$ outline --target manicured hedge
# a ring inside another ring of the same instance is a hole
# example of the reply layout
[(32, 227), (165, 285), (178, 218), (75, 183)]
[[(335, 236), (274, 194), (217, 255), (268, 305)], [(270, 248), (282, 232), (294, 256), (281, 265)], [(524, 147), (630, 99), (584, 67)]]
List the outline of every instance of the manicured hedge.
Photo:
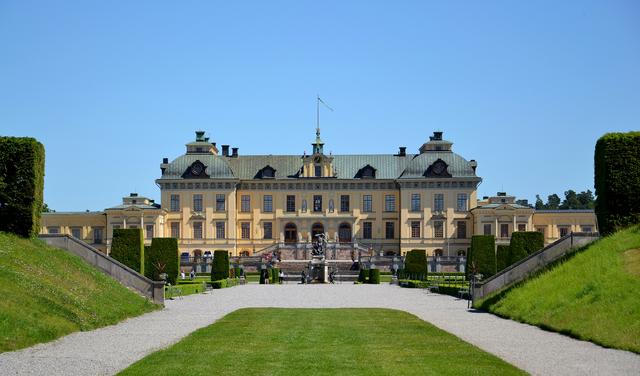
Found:
[(111, 249), (109, 255), (120, 262), (134, 270), (144, 275), (144, 243), (142, 230), (138, 228), (134, 229), (114, 229)]
[(229, 278), (229, 258), (228, 251), (222, 250), (215, 250), (214, 253), (214, 257), (212, 263), (211, 280), (215, 281)]
[(268, 269), (264, 269), (266, 270), (261, 270), (260, 273), (259, 284), (265, 284), (267, 281), (268, 279), (270, 282), (270, 273)]
[(40, 231), (40, 219), (43, 202), (44, 172), (45, 158), (44, 146), (34, 138), (0, 137), (0, 231), (11, 232), (23, 237), (36, 237)]
[(270, 283), (273, 284), (278, 283), (279, 281), (279, 275), (280, 269), (278, 268), (271, 268), (270, 271)]
[(640, 132), (631, 132), (627, 133), (607, 133), (597, 141), (595, 148), (595, 192), (596, 196), (595, 209), (598, 220), (599, 230), (603, 235), (608, 235), (621, 228), (640, 222)]
[(405, 259), (405, 264), (404, 268), (401, 272), (403, 278), (418, 280), (425, 280), (427, 277), (428, 268), (426, 250), (412, 250), (407, 253)]
[(366, 283), (373, 284), (380, 284), (380, 270), (378, 269), (369, 269), (369, 275), (368, 282)]
[(511, 265), (510, 260), (510, 247), (507, 245), (498, 245), (496, 253), (496, 271), (500, 271), (506, 268)]
[(360, 269), (357, 281), (361, 283), (366, 283), (369, 275), (369, 273), (368, 269)]
[(509, 265), (513, 264), (544, 247), (544, 238), (541, 232), (534, 231), (530, 232), (514, 232), (512, 235), (509, 248), (510, 252)]
[(470, 254), (467, 259), (467, 267), (466, 269), (470, 274), (472, 265), (475, 265), (476, 273), (482, 274), (484, 279), (488, 278), (496, 273), (496, 264), (495, 237), (492, 235), (473, 235), (472, 240)]
[(161, 280), (158, 274), (167, 273), (167, 282), (175, 284), (180, 272), (180, 268), (177, 238), (153, 238), (151, 246), (145, 248), (145, 275), (152, 280)]

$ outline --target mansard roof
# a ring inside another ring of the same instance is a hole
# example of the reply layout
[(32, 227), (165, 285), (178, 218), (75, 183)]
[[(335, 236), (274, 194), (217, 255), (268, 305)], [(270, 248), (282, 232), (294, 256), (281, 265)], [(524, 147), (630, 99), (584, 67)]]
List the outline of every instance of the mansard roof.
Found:
[(169, 164), (160, 179), (182, 179), (184, 174), (196, 161), (200, 161), (205, 167), (205, 174), (211, 178), (220, 179), (234, 179), (235, 177), (229, 165), (228, 158), (221, 156), (209, 154), (186, 154), (177, 158)]
[(473, 167), (475, 162), (471, 161), (468, 161), (459, 155), (455, 153), (447, 151), (428, 151), (414, 156), (405, 169), (399, 177), (401, 179), (417, 179), (425, 177), (426, 171), (439, 159), (445, 162), (447, 166), (446, 172), (454, 178), (463, 177), (477, 177)]

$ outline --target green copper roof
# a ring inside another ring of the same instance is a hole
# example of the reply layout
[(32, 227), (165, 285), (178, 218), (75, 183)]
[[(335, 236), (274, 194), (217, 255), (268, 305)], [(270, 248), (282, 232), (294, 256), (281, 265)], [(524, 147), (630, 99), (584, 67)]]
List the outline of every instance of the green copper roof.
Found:
[(411, 179), (422, 178), (424, 175), (426, 170), (436, 161), (440, 159), (447, 164), (447, 172), (453, 177), (477, 177), (470, 162), (466, 160), (459, 155), (455, 153), (447, 151), (428, 151), (414, 156), (403, 172), (399, 176), (400, 179)]
[(212, 178), (223, 179), (233, 179), (235, 178), (226, 157), (218, 156), (210, 154), (187, 154), (177, 158), (171, 162), (160, 179), (180, 179), (185, 172), (194, 162), (198, 160), (206, 166), (205, 173)]

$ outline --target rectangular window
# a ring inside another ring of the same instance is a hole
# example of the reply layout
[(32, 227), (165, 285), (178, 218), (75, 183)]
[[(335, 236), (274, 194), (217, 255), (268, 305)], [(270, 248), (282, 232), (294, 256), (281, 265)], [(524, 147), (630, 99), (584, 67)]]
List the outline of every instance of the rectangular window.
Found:
[(420, 211), (421, 209), (421, 195), (418, 193), (411, 195), (411, 211)]
[(320, 195), (314, 195), (313, 198), (313, 211), (316, 212), (321, 212), (322, 210), (322, 196)]
[(467, 197), (468, 197), (466, 193), (462, 193), (457, 195), (457, 211), (467, 211), (468, 209), (467, 204), (468, 200)]
[(59, 231), (59, 227), (48, 227), (47, 229), (49, 234), (59, 234), (60, 230)]
[(433, 225), (434, 229), (434, 238), (443, 238), (444, 236), (444, 231), (443, 222), (441, 221), (434, 221)]
[(193, 197), (193, 211), (196, 212), (202, 212), (203, 210), (203, 198), (202, 194), (194, 194)]
[(569, 227), (559, 227), (560, 237), (564, 237), (565, 236), (569, 233)]
[(180, 199), (179, 195), (175, 194), (172, 194), (170, 197), (170, 211), (172, 212), (176, 212), (180, 211)]
[(154, 236), (154, 225), (146, 225), (145, 227), (146, 235), (145, 233), (147, 239), (152, 239)]
[(500, 236), (501, 238), (505, 238), (509, 237), (509, 225), (507, 224), (500, 224)]
[(71, 228), (71, 234), (74, 238), (81, 239), (81, 228), (75, 227), (73, 228)]
[(250, 212), (250, 205), (251, 207), (250, 200), (250, 196), (248, 195), (242, 195), (241, 198), (241, 212)]
[(395, 223), (393, 222), (385, 222), (385, 238), (388, 239), (394, 239), (395, 235)]
[(225, 199), (226, 199), (224, 194), (216, 194), (216, 211), (221, 212), (225, 211)]
[(103, 228), (99, 227), (95, 227), (97, 228), (93, 228), (93, 243), (96, 244), (102, 244), (103, 234)]
[(372, 222), (363, 222), (363, 238), (366, 239), (372, 239)]
[(418, 221), (412, 221), (411, 224), (411, 237), (414, 238), (420, 238), (420, 222)]
[(362, 211), (365, 212), (372, 212), (372, 196), (370, 195), (363, 195), (363, 207)]
[(202, 239), (203, 237), (203, 231), (202, 222), (194, 222), (193, 225), (193, 238), (196, 239)]
[(461, 239), (465, 239), (467, 236), (467, 225), (466, 221), (458, 221), (457, 224), (457, 238)]
[(591, 226), (583, 226), (585, 225), (581, 226), (581, 231), (586, 233), (590, 233), (593, 232), (593, 227)]
[(340, 198), (340, 211), (343, 212), (348, 212), (350, 209), (350, 196), (348, 195), (341, 195)]
[(178, 222), (171, 222), (170, 226), (171, 230), (171, 237), (180, 239), (180, 223)]
[(250, 222), (242, 222), (241, 225), (241, 238), (244, 239), (250, 239)]
[(272, 222), (265, 222), (263, 223), (264, 239), (272, 239)]
[(315, 168), (315, 177), (321, 177), (322, 175), (322, 166), (318, 165), (316, 165)]
[(484, 224), (483, 233), (485, 235), (492, 235), (492, 228), (491, 224)]
[(286, 200), (286, 211), (289, 212), (295, 212), (296, 210), (296, 204), (295, 195), (287, 195)]
[(388, 212), (394, 212), (395, 210), (395, 195), (385, 195), (385, 211)]
[(526, 224), (520, 223), (522, 224), (518, 224), (518, 231), (521, 232), (525, 232), (526, 230)]
[(436, 212), (442, 212), (444, 209), (444, 194), (434, 194), (434, 209), (432, 209)]
[(219, 239), (223, 239), (226, 237), (225, 232), (225, 222), (221, 221), (217, 221), (219, 222), (216, 222), (216, 238)]
[(269, 212), (267, 213), (273, 212), (273, 200), (272, 195), (264, 195), (263, 198), (263, 212)]

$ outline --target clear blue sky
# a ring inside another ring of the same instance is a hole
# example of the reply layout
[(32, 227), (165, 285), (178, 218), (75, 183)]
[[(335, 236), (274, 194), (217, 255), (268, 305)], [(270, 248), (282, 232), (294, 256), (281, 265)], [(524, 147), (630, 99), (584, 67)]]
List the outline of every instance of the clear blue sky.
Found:
[(122, 196), (134, 191), (158, 199), (159, 191), (155, 184), (162, 157), (177, 158), (198, 129), (206, 130), (214, 142), (240, 147), (240, 154), (300, 154), (311, 149), (315, 124), (315, 97), (317, 92), (336, 112), (324, 111), (321, 128), (326, 150), (335, 154), (394, 153), (401, 144), (414, 153), (435, 129), (444, 131), (445, 138), (454, 142), (454, 151), (479, 162), (478, 173), (483, 179), (479, 196), (505, 190), (522, 198), (593, 188), (593, 148), (598, 137), (607, 132), (640, 129), (640, 1), (400, 1), (254, 1), (48, 1), (0, 0), (0, 135), (33, 136), (46, 145), (45, 201), (55, 210), (100, 210), (119, 203)]

